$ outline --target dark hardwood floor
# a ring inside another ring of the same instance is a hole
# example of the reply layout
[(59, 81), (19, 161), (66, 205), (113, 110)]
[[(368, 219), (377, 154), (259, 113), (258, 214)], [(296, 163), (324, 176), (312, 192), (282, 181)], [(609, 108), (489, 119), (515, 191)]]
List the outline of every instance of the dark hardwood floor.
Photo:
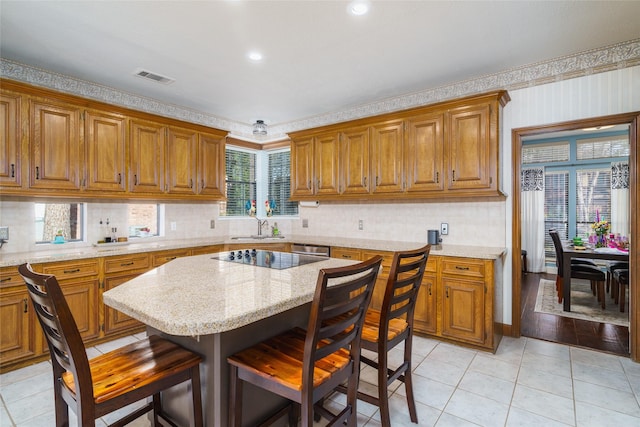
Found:
[(521, 334), (524, 336), (581, 347), (589, 348), (625, 356), (629, 356), (630, 352), (629, 341), (629, 331), (627, 327), (610, 324), (580, 320), (542, 313), (538, 313), (534, 311), (540, 277), (555, 281), (555, 275), (549, 274), (527, 273), (522, 276), (521, 305)]

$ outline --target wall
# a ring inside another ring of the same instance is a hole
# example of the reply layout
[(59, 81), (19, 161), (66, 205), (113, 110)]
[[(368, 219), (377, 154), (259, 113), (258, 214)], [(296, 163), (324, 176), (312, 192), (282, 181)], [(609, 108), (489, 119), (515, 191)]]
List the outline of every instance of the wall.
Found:
[[(603, 73), (510, 91), (511, 101), (504, 110), (503, 119), (503, 129), (501, 145), (501, 162), (503, 173), (503, 189), (507, 194), (511, 194), (511, 180), (512, 173), (511, 162), (512, 152), (511, 130), (515, 129), (636, 111), (640, 111), (640, 65)], [(511, 263), (507, 261), (504, 268), (504, 290), (505, 324), (511, 324), (512, 316), (511, 309), (512, 303)], [(506, 246), (508, 250), (507, 260), (511, 260), (512, 221), (511, 214), (513, 206), (509, 197), (504, 207)]]

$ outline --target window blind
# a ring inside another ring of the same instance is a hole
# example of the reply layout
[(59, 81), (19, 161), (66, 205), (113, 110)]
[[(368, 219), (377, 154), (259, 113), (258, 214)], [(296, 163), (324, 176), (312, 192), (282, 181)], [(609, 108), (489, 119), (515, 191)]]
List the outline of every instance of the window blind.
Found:
[(522, 148), (522, 163), (525, 164), (540, 163), (553, 162), (568, 161), (570, 153), (570, 145), (568, 141), (564, 141), (560, 142), (556, 142), (548, 144), (538, 144), (524, 145)]
[(591, 233), (591, 224), (596, 220), (596, 212), (598, 212), (601, 219), (611, 220), (611, 172), (610, 168), (598, 168), (586, 169), (576, 170), (576, 236), (584, 236)]
[(583, 160), (622, 157), (628, 157), (630, 153), (630, 148), (628, 136), (620, 136), (618, 137), (579, 139), (577, 141), (577, 160)]
[(561, 239), (568, 239), (569, 203), (569, 171), (547, 171), (545, 175), (545, 254), (546, 258), (555, 260), (555, 251), (554, 246), (548, 231), (554, 228), (558, 233)]
[(226, 178), (226, 193), (227, 201), (220, 203), (220, 216), (242, 216), (247, 215), (246, 203), (256, 201), (256, 154), (254, 153), (227, 148), (225, 154), (226, 166), (225, 164)]
[(290, 151), (282, 151), (280, 152), (269, 153), (268, 158), (268, 192), (267, 199), (272, 202), (273, 210), (273, 215), (298, 215), (298, 203), (289, 200), (290, 194)]

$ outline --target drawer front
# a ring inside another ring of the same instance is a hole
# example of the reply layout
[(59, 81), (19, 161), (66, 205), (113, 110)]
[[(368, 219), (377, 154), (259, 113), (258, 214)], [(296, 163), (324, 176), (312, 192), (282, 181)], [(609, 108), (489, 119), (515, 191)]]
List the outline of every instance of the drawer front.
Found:
[(442, 275), (456, 275), (470, 277), (485, 278), (485, 266), (483, 260), (476, 260), (460, 258), (449, 258), (445, 257), (442, 262)]
[(370, 259), (375, 256), (380, 255), (383, 257), (381, 265), (381, 269), (378, 275), (378, 278), (382, 278), (387, 279), (390, 272), (390, 269), (393, 262), (393, 252), (375, 251), (362, 251), (362, 260), (366, 260)]
[(121, 256), (116, 256), (105, 258), (105, 265), (104, 263), (105, 274), (108, 274), (126, 271), (141, 270), (150, 268), (150, 262), (148, 254), (144, 253), (140, 254)]
[(43, 264), (40, 270), (45, 274), (52, 274), (56, 277), (58, 281), (86, 277), (97, 276), (99, 273), (99, 266), (98, 259), (90, 259), (88, 260), (82, 260), (70, 262), (60, 263)]
[(425, 272), (436, 273), (437, 271), (438, 257), (433, 256), (429, 255), (425, 269)]
[(151, 254), (153, 267), (157, 267), (175, 259), (179, 257), (190, 256), (190, 249), (181, 249), (178, 250), (163, 251)]
[(24, 285), (24, 282), (21, 276), (19, 275), (17, 267), (5, 267), (0, 269), (0, 288), (5, 288)]
[(361, 252), (359, 249), (355, 249), (338, 247), (331, 247), (331, 258), (337, 258), (355, 260), (361, 260)]

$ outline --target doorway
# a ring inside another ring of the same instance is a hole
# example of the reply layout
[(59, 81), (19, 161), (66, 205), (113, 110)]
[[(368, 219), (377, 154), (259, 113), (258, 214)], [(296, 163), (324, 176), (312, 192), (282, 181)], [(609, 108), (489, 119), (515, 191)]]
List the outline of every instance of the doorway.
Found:
[(640, 263), (638, 237), (640, 230), (640, 221), (638, 193), (639, 189), (637, 181), (638, 171), (638, 154), (640, 131), (640, 112), (629, 113), (528, 128), (512, 129), (512, 180), (513, 197), (512, 214), (513, 221), (512, 230), (512, 328), (511, 335), (518, 337), (522, 334), (522, 321), (521, 314), (523, 283), (521, 272), (522, 267), (521, 250), (521, 210), (520, 183), (522, 147), (523, 139), (534, 136), (558, 132), (567, 132), (592, 127), (599, 127), (613, 125), (629, 125), (629, 133), (630, 153), (629, 157), (630, 191), (630, 235), (632, 236), (630, 248), (630, 263), (631, 269), (629, 291), (629, 347), (631, 359), (640, 363), (640, 293), (637, 267)]

